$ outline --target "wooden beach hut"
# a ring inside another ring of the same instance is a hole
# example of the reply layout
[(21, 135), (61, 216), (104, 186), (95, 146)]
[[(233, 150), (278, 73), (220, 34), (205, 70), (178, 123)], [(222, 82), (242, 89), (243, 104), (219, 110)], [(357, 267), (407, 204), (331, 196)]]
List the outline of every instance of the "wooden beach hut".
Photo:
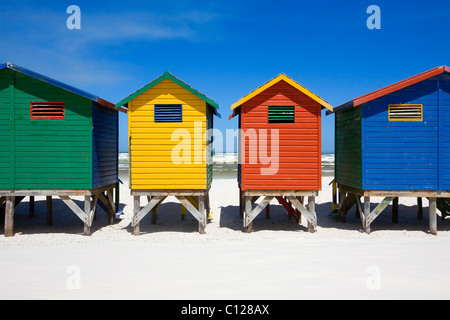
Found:
[[(52, 197), (56, 196), (62, 199), (85, 224), (84, 233), (89, 235), (98, 199), (105, 205), (112, 224), (115, 207), (113, 200), (113, 190), (118, 182), (118, 114), (114, 105), (98, 97), (45, 76), (10, 63), (0, 64), (0, 138), (2, 142), (2, 149), (0, 153), (0, 201), (5, 207), (5, 236), (13, 236), (14, 208), (26, 196), (30, 196), (30, 215), (34, 212), (34, 196), (47, 196), (47, 224), (52, 225)], [(80, 208), (70, 197), (84, 195), (84, 208)]]
[[(134, 198), (134, 211), (132, 223), (135, 235), (140, 235), (140, 222), (150, 211), (152, 215), (152, 224), (156, 223), (158, 205), (169, 196), (175, 196), (182, 205), (182, 209), (187, 209), (199, 221), (199, 233), (205, 233), (209, 209), (209, 191), (212, 181), (212, 140), (213, 116), (218, 115), (218, 104), (206, 96), (185, 83), (168, 72), (164, 74), (116, 104), (116, 108), (126, 107), (128, 111), (128, 125), (130, 164), (130, 184), (131, 194)], [(142, 196), (147, 197), (148, 203), (142, 209), (139, 201)]]
[[(340, 214), (343, 220), (347, 211), (355, 202), (365, 230), (369, 234), (371, 224), (389, 204), (393, 202), (393, 221), (397, 223), (398, 197), (417, 197), (420, 213), (422, 196), (430, 199), (430, 233), (437, 234), (436, 206), (446, 213), (449, 207), (446, 198), (450, 198), (450, 155), (448, 151), (450, 146), (450, 68), (443, 66), (425, 72), (352, 100), (334, 109), (336, 116), (336, 160), (335, 177), (340, 193)], [(370, 207), (371, 197), (382, 197), (385, 199), (372, 211)], [(363, 205), (360, 197), (364, 197)]]
[[(332, 111), (332, 106), (318, 96), (285, 75), (281, 74), (233, 104), (231, 108), (233, 112), (230, 119), (238, 115), (239, 121), (240, 135), (238, 181), (241, 203), (241, 213), (244, 217), (244, 226), (248, 232), (252, 232), (252, 220), (265, 208), (268, 215), (269, 204), (275, 197), (291, 214), (295, 214), (300, 218), (302, 214), (307, 218), (310, 232), (314, 232), (317, 222), (315, 211), (315, 197), (321, 189), (321, 109), (326, 108)], [(308, 197), (308, 209), (303, 205), (304, 197)], [(253, 209), (253, 203), (262, 197), (261, 201)]]

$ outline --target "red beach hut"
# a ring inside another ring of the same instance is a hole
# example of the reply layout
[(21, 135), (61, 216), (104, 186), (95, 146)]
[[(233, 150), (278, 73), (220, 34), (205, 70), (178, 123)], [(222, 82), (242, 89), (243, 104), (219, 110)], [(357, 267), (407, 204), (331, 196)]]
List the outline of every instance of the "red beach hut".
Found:
[[(241, 211), (244, 215), (244, 227), (251, 233), (253, 219), (275, 198), (291, 213), (296, 212), (300, 218), (300, 212), (307, 218), (310, 231), (314, 231), (316, 226), (316, 216), (314, 208), (315, 198), (321, 188), (321, 110), (325, 108), (333, 110), (331, 105), (284, 74), (283, 73), (244, 97), (232, 105), (231, 109), (233, 113), (229, 119), (239, 115), (240, 137), (238, 182), (241, 194)], [(308, 196), (308, 210), (303, 205), (303, 198)], [(264, 198), (254, 209), (253, 204), (260, 197)]]

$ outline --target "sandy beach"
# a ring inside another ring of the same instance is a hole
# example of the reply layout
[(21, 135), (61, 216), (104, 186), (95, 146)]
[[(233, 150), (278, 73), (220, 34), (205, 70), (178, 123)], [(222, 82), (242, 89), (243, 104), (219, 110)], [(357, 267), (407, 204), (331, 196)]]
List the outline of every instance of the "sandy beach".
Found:
[[(242, 220), (239, 216), (237, 183), (235, 179), (215, 179), (210, 193), (213, 215), (204, 235), (197, 234), (198, 224), (190, 214), (181, 220), (180, 205), (169, 198), (160, 206), (157, 225), (151, 225), (149, 215), (141, 222), (141, 236), (133, 237), (131, 228), (132, 203), (127, 180), (121, 187), (121, 206), (124, 212), (114, 225), (108, 226), (105, 213), (99, 209), (89, 237), (82, 235), (83, 229), (81, 221), (59, 199), (53, 202), (54, 227), (46, 226), (45, 199), (36, 198), (35, 218), (28, 219), (28, 197), (16, 207), (14, 238), (0, 237), (0, 299), (284, 299), (450, 299), (449, 251), (450, 221), (438, 218), (438, 237), (428, 234), (428, 201), (424, 198), (424, 219), (417, 221), (416, 198), (400, 199), (398, 224), (392, 224), (390, 206), (372, 225), (372, 234), (360, 233), (361, 223), (352, 209), (348, 214), (346, 223), (339, 222), (329, 216), (331, 209), (331, 177), (323, 177), (323, 189), (316, 200), (318, 223), (317, 233), (307, 233), (306, 218), (301, 226), (290, 220), (281, 206), (273, 201), (270, 220), (261, 213), (254, 222), (254, 233), (243, 233)], [(75, 289), (71, 284), (75, 274), (77, 280)], [(373, 208), (380, 199), (373, 197)], [(3, 219), (0, 225), (3, 231)]]

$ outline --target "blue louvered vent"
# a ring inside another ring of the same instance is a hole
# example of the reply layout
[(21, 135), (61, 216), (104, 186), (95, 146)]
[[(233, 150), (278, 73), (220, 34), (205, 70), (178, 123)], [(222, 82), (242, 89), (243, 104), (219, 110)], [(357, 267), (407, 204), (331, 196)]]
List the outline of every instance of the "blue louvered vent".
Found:
[(154, 116), (155, 122), (182, 122), (182, 105), (155, 105), (154, 110)]

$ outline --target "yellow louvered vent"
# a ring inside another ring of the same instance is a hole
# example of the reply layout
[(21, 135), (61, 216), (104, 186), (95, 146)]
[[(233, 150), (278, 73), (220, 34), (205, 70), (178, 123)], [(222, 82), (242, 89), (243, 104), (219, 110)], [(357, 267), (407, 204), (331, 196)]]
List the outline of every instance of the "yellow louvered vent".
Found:
[(389, 105), (389, 121), (423, 121), (423, 105), (416, 104), (412, 104), (408, 105), (404, 104), (405, 105)]

